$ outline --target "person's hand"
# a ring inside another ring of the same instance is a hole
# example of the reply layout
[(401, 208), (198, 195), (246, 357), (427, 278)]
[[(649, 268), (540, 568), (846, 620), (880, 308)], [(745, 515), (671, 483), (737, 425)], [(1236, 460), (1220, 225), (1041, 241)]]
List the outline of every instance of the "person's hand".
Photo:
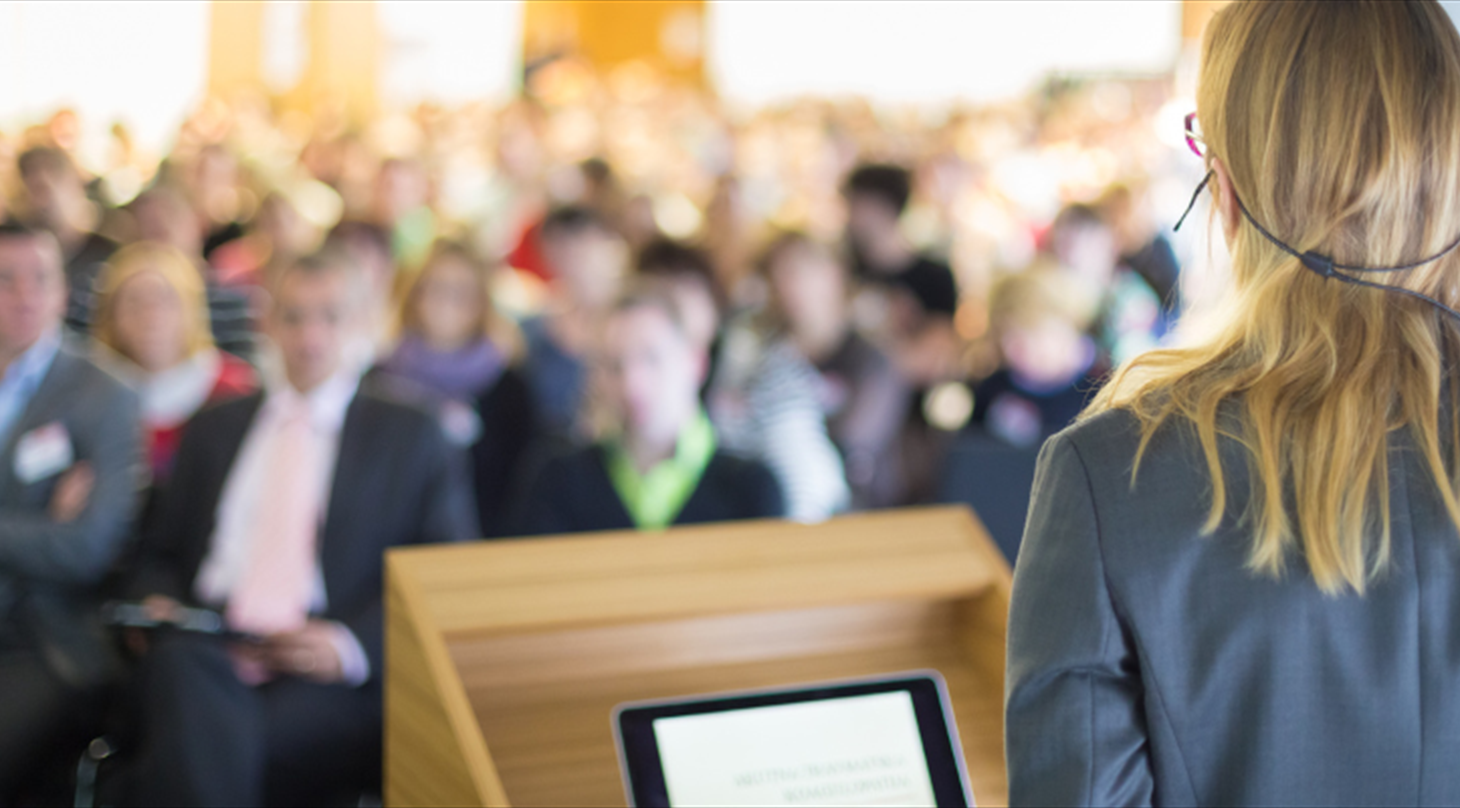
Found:
[(179, 602), (168, 596), (157, 594), (152, 594), (143, 599), (141, 603), (149, 618), (159, 621), (173, 621), (177, 619), (181, 606)]
[(277, 674), (294, 676), (325, 684), (343, 682), (344, 675), (342, 663), (333, 640), (334, 627), (328, 621), (310, 620), (298, 631), (272, 635), (257, 649), (263, 662)]
[(68, 523), (76, 520), (86, 508), (95, 484), (95, 475), (89, 463), (79, 462), (66, 471), (58, 482), (52, 496), (49, 511), (53, 520), (59, 523)]

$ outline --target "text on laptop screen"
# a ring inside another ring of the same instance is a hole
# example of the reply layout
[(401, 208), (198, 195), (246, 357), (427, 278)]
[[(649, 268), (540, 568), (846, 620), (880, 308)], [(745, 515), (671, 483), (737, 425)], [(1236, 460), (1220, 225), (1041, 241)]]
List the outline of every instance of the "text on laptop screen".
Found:
[(893, 692), (715, 713), (656, 719), (652, 722), (671, 805), (884, 805), (935, 806), (935, 799), (912, 699), (907, 692)]

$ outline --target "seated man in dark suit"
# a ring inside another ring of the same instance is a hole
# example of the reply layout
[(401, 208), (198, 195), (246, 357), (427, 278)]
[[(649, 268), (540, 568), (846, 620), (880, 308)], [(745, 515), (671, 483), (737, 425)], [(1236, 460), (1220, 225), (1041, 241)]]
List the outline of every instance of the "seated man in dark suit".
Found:
[(279, 354), (283, 378), (269, 379), (265, 392), (200, 412), (184, 433), (170, 485), (162, 494), (155, 523), (146, 527), (134, 592), (161, 614), (187, 602), (221, 610), (230, 629), (263, 639), (253, 644), (178, 632), (156, 635), (139, 667), (142, 750), (133, 776), (138, 804), (310, 804), (379, 788), (382, 721), (382, 571), (384, 550), (397, 545), (465, 540), (476, 533), (462, 462), (431, 415), (361, 387), (364, 308), (360, 273), (343, 256), (307, 258), (286, 269), (277, 282), (266, 328)]
[(97, 713), (95, 702), (119, 666), (94, 620), (96, 589), (121, 549), (136, 505), (142, 458), (138, 401), (132, 392), (62, 341), (62, 320), (68, 299), (61, 249), (51, 234), (14, 225), (0, 225), (0, 804), (9, 804), (42, 758), (69, 736), (91, 729), (83, 724)]
[(785, 503), (777, 481), (763, 465), (720, 452), (713, 428), (700, 405), (698, 392), (706, 371), (707, 357), (686, 334), (673, 301), (663, 295), (640, 290), (620, 300), (606, 321), (597, 369), (605, 420), (611, 422), (609, 439), (548, 461), (532, 483), (523, 504), (522, 533), (535, 534), (624, 529), (660, 529), (670, 525), (783, 516)]

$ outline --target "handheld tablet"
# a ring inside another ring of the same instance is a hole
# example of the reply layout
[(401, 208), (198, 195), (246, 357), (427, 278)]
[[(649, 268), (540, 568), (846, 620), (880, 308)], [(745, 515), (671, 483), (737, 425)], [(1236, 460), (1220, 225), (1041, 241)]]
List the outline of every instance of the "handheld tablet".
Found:
[(222, 615), (214, 610), (178, 606), (173, 617), (160, 619), (153, 616), (143, 603), (112, 601), (103, 605), (101, 613), (103, 624), (121, 628), (131, 628), (151, 631), (169, 629), (213, 635), (228, 641), (257, 645), (264, 643), (265, 639), (258, 635), (235, 631), (228, 627)]
[(630, 806), (726, 806), (857, 805), (973, 806), (961, 749), (942, 677), (932, 670), (876, 678), (804, 685), (789, 688), (625, 704), (614, 709), (613, 724)]

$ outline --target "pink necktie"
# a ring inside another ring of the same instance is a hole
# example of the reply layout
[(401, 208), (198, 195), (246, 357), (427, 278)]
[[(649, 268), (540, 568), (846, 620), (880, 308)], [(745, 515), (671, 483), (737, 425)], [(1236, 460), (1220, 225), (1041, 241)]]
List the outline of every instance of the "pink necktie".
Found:
[(263, 446), (265, 478), (261, 489), (247, 566), (229, 598), (226, 614), (228, 625), (238, 631), (264, 635), (299, 630), (307, 619), (315, 567), (317, 534), (324, 506), (321, 440), (312, 425), (307, 400), (286, 393), (275, 423)]

